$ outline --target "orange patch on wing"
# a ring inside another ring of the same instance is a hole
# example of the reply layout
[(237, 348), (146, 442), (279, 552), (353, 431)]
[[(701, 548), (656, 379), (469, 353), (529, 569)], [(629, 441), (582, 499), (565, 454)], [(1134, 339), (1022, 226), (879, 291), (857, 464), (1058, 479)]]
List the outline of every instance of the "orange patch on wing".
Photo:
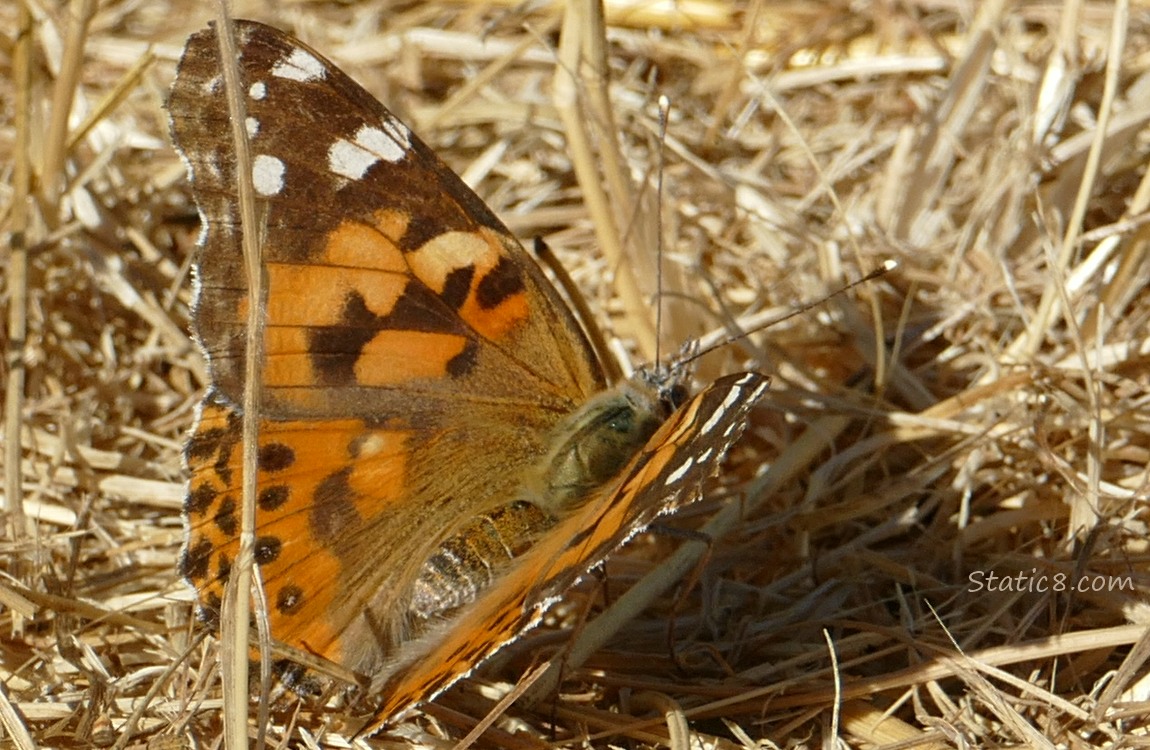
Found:
[(402, 295), (407, 281), (406, 274), (383, 270), (346, 268), (314, 265), (268, 264), (268, 286), (266, 327), (270, 329), (278, 326), (318, 327), (337, 325), (344, 321), (345, 308), (349, 295), (358, 294), (369, 309), (379, 315), (387, 315)]
[(384, 208), (377, 211), (374, 216), (376, 230), (386, 237), (393, 243), (398, 245), (403, 236), (407, 231), (411, 217), (407, 212)]
[(365, 386), (384, 386), (400, 384), (410, 380), (447, 377), (449, 362), (464, 351), (467, 341), (464, 337), (452, 334), (412, 331), (385, 330), (378, 333), (364, 346), (355, 366), (355, 376), (357, 384)]
[[(631, 474), (624, 486), (620, 488), (620, 495), (630, 497), (642, 489), (652, 485), (659, 475), (670, 462), (678, 454), (674, 445), (667, 444), (658, 448), (640, 470)], [(617, 510), (625, 510), (625, 504), (616, 505)]]
[(486, 310), (478, 304), (474, 295), (470, 296), (460, 311), (460, 316), (483, 337), (492, 340), (500, 340), (510, 331), (529, 317), (530, 310), (526, 292), (520, 291), (506, 297), (498, 305)]
[(370, 225), (353, 221), (346, 221), (327, 235), (327, 242), (323, 250), (322, 262), (329, 265), (403, 273), (408, 269), (402, 252), (396, 244), (406, 231), (410, 217), (403, 213), (391, 210), (381, 210), (374, 215), (375, 225)]
[(356, 457), (349, 480), (349, 485), (355, 494), (354, 500), (360, 517), (367, 523), (407, 497), (406, 477), (410, 450), (406, 443), (412, 436), (411, 431), (397, 430), (370, 430), (355, 438)]
[(268, 403), (274, 403), (276, 407), (290, 411), (320, 414), (326, 409), (330, 409), (330, 394), (327, 388), (316, 387), (312, 388), (304, 387), (286, 387), (274, 389), (270, 388), (265, 383), (265, 398)]
[[(341, 650), (337, 632), (327, 616), (337, 606), (340, 593), (335, 583), (339, 578), (342, 568), (339, 558), (320, 547), (306, 543), (307, 537), (289, 536), (301, 532), (301, 524), (290, 518), (274, 523), (260, 529), (260, 533), (273, 533), (286, 541), (276, 562), (260, 566), (268, 605), (268, 619), (273, 639), (305, 651), (322, 656), (332, 661), (339, 661)], [(281, 610), (280, 601), (298, 595), (298, 603), (288, 611)]]
[[(332, 382), (321, 384), (315, 374), (313, 358), (307, 351), (306, 330), (298, 328), (273, 328), (265, 331), (267, 345), (261, 382), (267, 398), (279, 406), (315, 413), (330, 408), (328, 389), (333, 386)], [(356, 383), (349, 382), (342, 385), (350, 386)]]
[[(338, 663), (343, 655), (338, 623), (330, 618), (344, 594), (338, 584), (345, 572), (339, 555), (314, 538), (312, 522), (317, 490), (329, 477), (350, 466), (352, 470), (351, 497), (363, 519), (401, 498), (406, 481), (409, 433), (399, 422), (380, 429), (368, 429), (360, 419), (322, 421), (262, 422), (260, 426), (261, 450), (273, 445), (281, 456), (287, 448), (292, 458), (273, 471), (259, 470), (258, 493), (279, 487), (288, 487), (288, 496), (278, 508), (257, 508), (256, 539), (272, 537), (280, 541), (277, 557), (261, 566), (273, 639)], [(228, 458), (236, 493), (242, 478), (242, 451), (235, 449)], [(238, 552), (238, 540), (229, 540), (229, 547)]]
[(449, 275), (458, 270), (469, 267), (474, 268), (468, 293), (459, 310), (460, 317), (482, 336), (490, 340), (501, 340), (514, 328), (527, 320), (531, 312), (524, 283), (521, 279), (520, 288), (501, 299), (496, 305), (486, 308), (480, 305), (477, 293), (480, 284), (502, 263), (518, 266), (504, 244), (513, 241), (484, 226), (475, 231), (459, 231), (447, 232), (430, 240), (415, 252), (409, 253), (408, 258), (413, 274), (436, 293), (444, 292)]

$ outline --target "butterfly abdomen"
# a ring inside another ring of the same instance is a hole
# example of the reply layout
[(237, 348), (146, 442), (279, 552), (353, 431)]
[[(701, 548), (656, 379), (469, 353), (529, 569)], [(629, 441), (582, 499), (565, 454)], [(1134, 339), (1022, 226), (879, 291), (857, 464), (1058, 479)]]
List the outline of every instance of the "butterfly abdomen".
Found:
[(534, 504), (520, 499), (476, 518), (456, 534), (444, 541), (425, 563), (413, 585), (409, 610), (412, 614), (425, 619), (444, 615), (474, 600), (480, 592), (490, 586), (503, 567), (526, 550), (533, 539), (554, 525), (555, 519)]

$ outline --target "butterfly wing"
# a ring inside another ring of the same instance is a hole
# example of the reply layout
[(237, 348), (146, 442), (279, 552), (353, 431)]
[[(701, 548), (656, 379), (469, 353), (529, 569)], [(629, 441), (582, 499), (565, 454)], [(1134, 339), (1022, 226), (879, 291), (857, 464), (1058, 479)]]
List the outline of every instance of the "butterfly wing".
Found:
[[(546, 436), (558, 421), (605, 384), (580, 325), (528, 255), (478, 197), (389, 111), (320, 54), (274, 29), (251, 21), (236, 21), (238, 67), (251, 164), (238, 163), (214, 28), (190, 37), (168, 101), (174, 139), (187, 163), (204, 224), (194, 325), (210, 366), (211, 385), (185, 456), (191, 473), (187, 509), (189, 532), (182, 566), (209, 617), (215, 615), (236, 552), (242, 469), (240, 434), (248, 297), (241, 248), (243, 231), (261, 231), (266, 284), (256, 553), (267, 589), (272, 634), (288, 645), (370, 675), (379, 670), (404, 632), (402, 608), (379, 606), (406, 587), (431, 549), (467, 520), (511, 498), (525, 469), (543, 458)], [(237, 169), (250, 169), (262, 226), (242, 226), (236, 187)], [(348, 633), (373, 631), (373, 647), (348, 643)]]
[(618, 478), (529, 549), (503, 578), (458, 616), (462, 622), (484, 623), (484, 628), (444, 628), (404, 645), (397, 662), (401, 665), (386, 676), (380, 689), (382, 700), (366, 733), (374, 732), (387, 721), (396, 721), (419, 700), (432, 698), (525, 630), (535, 625), (549, 605), (617, 547), (649, 524), (657, 515), (697, 499), (704, 479), (715, 472), (724, 455), (742, 433), (749, 412), (767, 391), (770, 379), (758, 373), (750, 372), (722, 377), (678, 408), (627, 466)]

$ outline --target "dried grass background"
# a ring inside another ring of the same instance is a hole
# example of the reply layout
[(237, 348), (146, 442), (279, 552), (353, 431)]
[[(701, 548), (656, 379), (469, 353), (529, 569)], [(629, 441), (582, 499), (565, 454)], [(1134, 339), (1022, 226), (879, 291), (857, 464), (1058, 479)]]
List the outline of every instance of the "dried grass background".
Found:
[[(625, 3), (609, 2), (610, 134), (592, 107), (578, 107), (601, 155), (618, 145), (626, 184), (606, 182), (606, 209), (623, 255), (607, 261), (571, 161), (572, 125), (553, 100), (561, 10), (557, 3), (294, 3), (277, 9), (237, 2), (234, 12), (290, 30), (341, 64), (461, 171), (521, 238), (543, 235), (556, 247), (615, 340), (640, 361), (654, 353), (651, 297), (657, 232), (665, 237), (663, 351), (693, 337), (767, 321), (893, 258), (897, 271), (726, 348), (701, 366), (702, 378), (750, 365), (774, 375), (773, 390), (705, 500), (667, 523), (686, 530), (727, 523), (726, 534), (652, 533), (637, 539), (561, 604), (553, 618), (394, 733), (356, 746), (452, 745), (541, 657), (558, 654), (562, 684), (534, 706), (515, 704), (477, 743), (487, 747), (1144, 747), (1150, 744), (1150, 553), (1147, 549), (1150, 369), (1146, 167), (1150, 146), (1150, 9), (1109, 2), (1019, 2)], [(221, 725), (216, 641), (202, 634), (175, 566), (182, 534), (180, 450), (206, 371), (188, 335), (189, 269), (198, 222), (182, 166), (171, 147), (163, 104), (184, 39), (211, 17), (207, 3), (112, 0), (99, 5), (0, 4), (0, 221), (8, 246), (3, 269), (6, 511), (0, 571), (0, 747), (217, 747)], [(277, 692), (266, 734), (270, 746), (347, 747), (342, 711)], [(594, 633), (600, 609), (631, 616), (580, 666), (555, 650)], [(640, 608), (622, 593), (681, 562), (680, 582)], [(668, 96), (671, 112), (660, 163), (657, 98)], [(589, 97), (597, 79), (577, 70), (577, 94)], [(652, 189), (661, 162), (664, 183), (660, 215)]]

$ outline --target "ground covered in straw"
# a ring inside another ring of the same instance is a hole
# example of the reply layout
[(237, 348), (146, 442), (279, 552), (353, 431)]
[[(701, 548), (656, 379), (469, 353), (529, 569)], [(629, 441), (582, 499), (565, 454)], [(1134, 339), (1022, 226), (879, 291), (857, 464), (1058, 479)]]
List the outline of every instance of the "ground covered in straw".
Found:
[[(1120, 2), (628, 3), (610, 2), (605, 32), (585, 18), (566, 28), (559, 3), (305, 3), (273, 11), (245, 2), (234, 9), (291, 31), (345, 67), (457, 168), (521, 238), (544, 237), (557, 251), (620, 353), (644, 362), (687, 341), (755, 329), (701, 362), (699, 380), (752, 367), (773, 376), (772, 390), (703, 500), (632, 542), (567, 596), (549, 620), (403, 725), (357, 746), (452, 746), (545, 658), (559, 665), (559, 683), (533, 704), (517, 701), (474, 740), (481, 747), (1130, 747), (1150, 744), (1150, 553), (1147, 549), (1150, 369), (1146, 166), (1150, 150), (1150, 10)], [(0, 223), (4, 232), (5, 530), (0, 543), (0, 747), (215, 747), (224, 729), (216, 638), (205, 635), (175, 566), (182, 538), (181, 446), (206, 383), (205, 366), (189, 335), (190, 272), (199, 222), (162, 107), (185, 38), (215, 12), (206, 3), (112, 2), (0, 5)], [(262, 732), (271, 746), (348, 747), (350, 725), (340, 702), (305, 699), (274, 687)], [(605, 78), (560, 60), (560, 32), (606, 54)], [(760, 327), (890, 260), (899, 268), (815, 309)], [(554, 98), (556, 75), (574, 72), (576, 107)], [(657, 330), (652, 302), (661, 245), (664, 308)], [(665, 137), (659, 131), (659, 97), (670, 101)], [(572, 148), (581, 131), (592, 150)]]

